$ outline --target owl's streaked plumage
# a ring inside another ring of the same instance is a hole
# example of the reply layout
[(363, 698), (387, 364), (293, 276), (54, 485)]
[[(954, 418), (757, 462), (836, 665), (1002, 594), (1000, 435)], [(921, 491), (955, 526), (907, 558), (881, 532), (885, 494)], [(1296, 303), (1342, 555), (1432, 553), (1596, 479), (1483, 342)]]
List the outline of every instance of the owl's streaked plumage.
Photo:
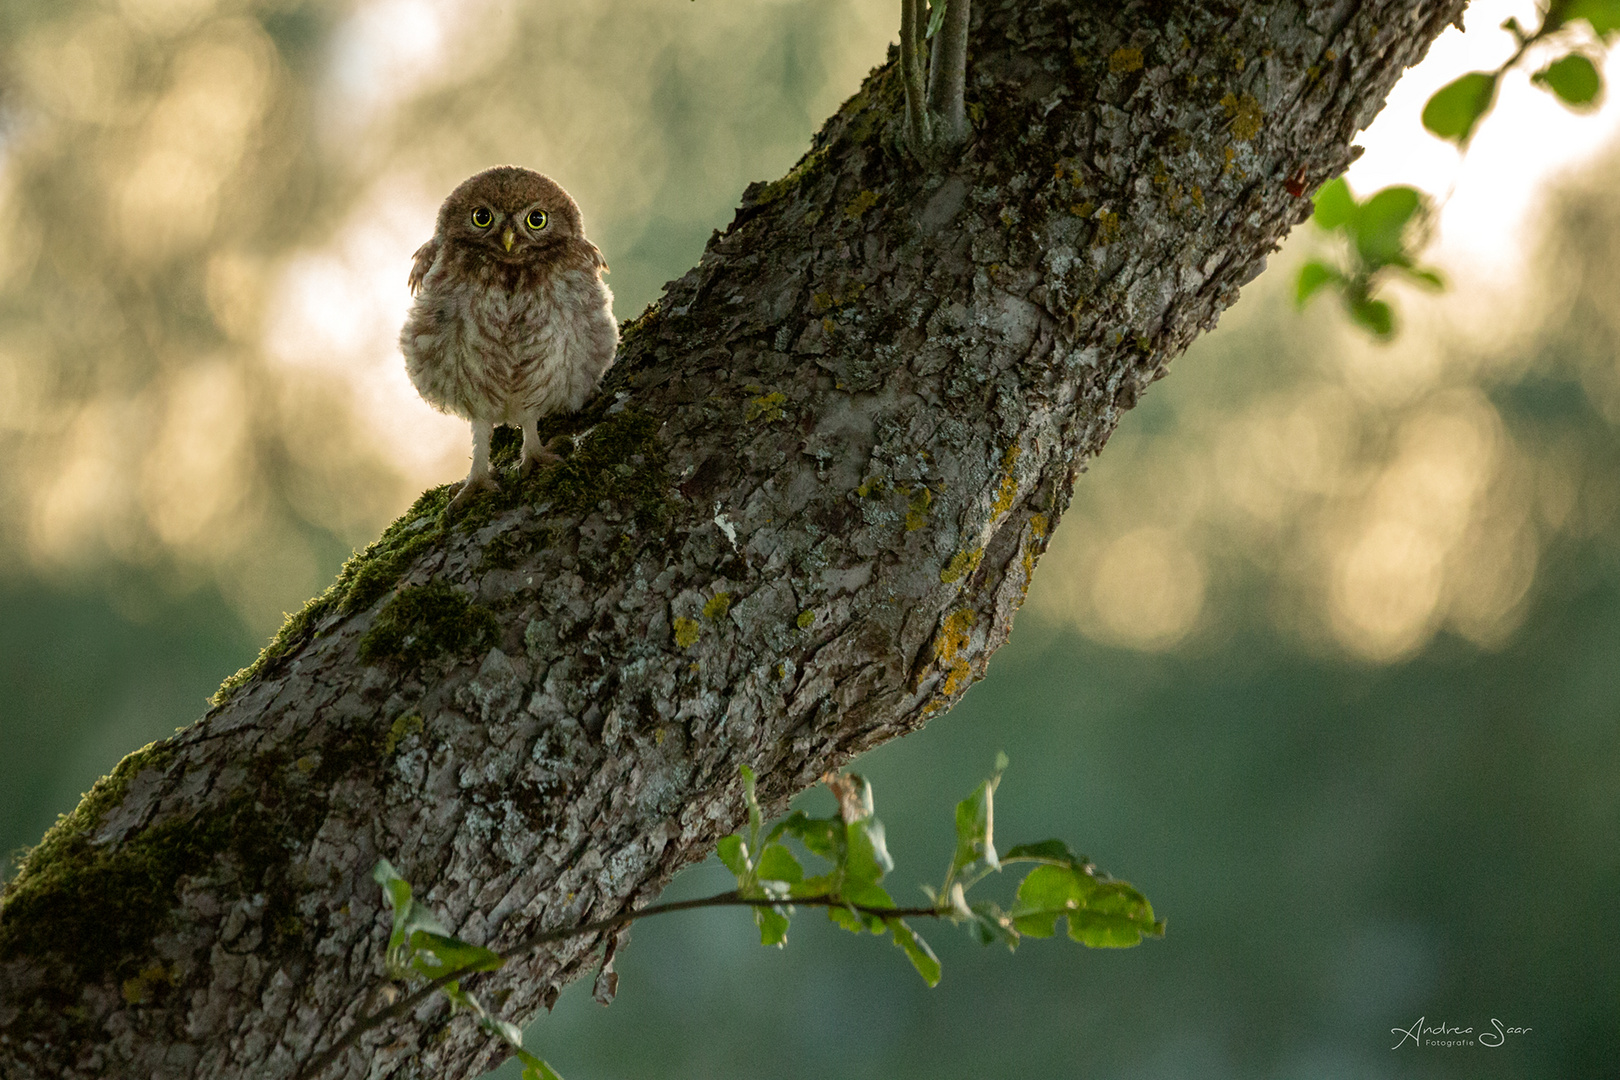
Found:
[(399, 339), (409, 377), (423, 398), (436, 407), (471, 421), (474, 445), (472, 469), (450, 506), (458, 506), (476, 489), (495, 487), (490, 465), (490, 438), (496, 424), (520, 426), (523, 432), (522, 471), (554, 458), (538, 441), (537, 419), (551, 413), (577, 411), (590, 396), (613, 361), (618, 339), (611, 293), (601, 277), (607, 263), (585, 235), (578, 206), (562, 187), (543, 175), (515, 166), (501, 166), (476, 174), (454, 189), (439, 209), (434, 237), (416, 252), (408, 283), (416, 297)]

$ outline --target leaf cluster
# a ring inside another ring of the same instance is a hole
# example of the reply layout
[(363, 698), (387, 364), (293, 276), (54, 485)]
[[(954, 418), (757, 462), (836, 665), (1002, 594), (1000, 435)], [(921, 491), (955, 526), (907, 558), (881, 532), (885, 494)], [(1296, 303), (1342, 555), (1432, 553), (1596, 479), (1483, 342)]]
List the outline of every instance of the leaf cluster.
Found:
[(1423, 126), (1436, 136), (1466, 147), (1479, 123), (1493, 106), (1501, 78), (1531, 52), (1563, 52), (1531, 74), (1531, 81), (1551, 93), (1570, 109), (1587, 110), (1598, 107), (1603, 89), (1600, 62), (1620, 30), (1620, 0), (1552, 0), (1536, 30), (1527, 30), (1513, 17), (1505, 21), (1501, 27), (1514, 36), (1517, 46), (1513, 54), (1495, 70), (1470, 72), (1447, 84), (1430, 97), (1422, 113)]
[(1338, 291), (1352, 320), (1384, 340), (1394, 334), (1395, 319), (1391, 304), (1372, 295), (1382, 279), (1396, 272), (1415, 282), (1439, 290), (1445, 284), (1435, 271), (1417, 266), (1414, 258), (1432, 211), (1425, 196), (1412, 187), (1389, 186), (1358, 202), (1342, 176), (1326, 183), (1316, 194), (1314, 221), (1322, 229), (1342, 235), (1348, 242), (1349, 258), (1346, 265), (1337, 266), (1322, 260), (1311, 260), (1301, 270), (1296, 287), (1296, 301), (1301, 307), (1324, 287)]
[[(907, 916), (937, 917), (967, 927), (982, 944), (999, 942), (1014, 950), (1023, 937), (1050, 938), (1063, 918), (1070, 940), (1092, 947), (1130, 947), (1165, 930), (1145, 896), (1127, 883), (1113, 880), (1058, 839), (1019, 845), (998, 856), (994, 836), (994, 796), (1007, 760), (999, 754), (992, 774), (954, 808), (955, 847), (940, 886), (922, 886), (930, 904), (921, 908), (898, 908), (881, 883), (893, 866), (881, 824), (874, 816), (871, 786), (858, 775), (830, 776), (825, 780), (839, 801), (836, 814), (817, 818), (797, 811), (765, 831), (751, 772), (744, 767), (744, 793), (750, 816), (746, 829), (721, 841), (717, 854), (737, 879), (737, 895), (770, 903), (754, 909), (763, 944), (784, 945), (794, 902), (826, 907), (830, 920), (853, 932), (889, 933), (930, 987), (938, 983), (942, 971), (936, 954), (906, 921)], [(968, 891), (1012, 864), (1033, 864), (1017, 888), (1011, 908), (990, 900), (969, 901)], [(787, 842), (791, 840), (831, 868), (809, 877)]]
[[(1538, 27), (1528, 31), (1513, 17), (1501, 24), (1515, 39), (1516, 50), (1495, 70), (1469, 72), (1443, 86), (1429, 98), (1420, 116), (1426, 130), (1465, 151), (1480, 122), (1493, 108), (1502, 77), (1528, 57), (1562, 53), (1531, 74), (1531, 80), (1574, 111), (1596, 109), (1604, 90), (1600, 64), (1620, 30), (1620, 0), (1551, 0)], [(1391, 270), (1425, 286), (1443, 290), (1444, 284), (1435, 271), (1417, 268), (1414, 257), (1426, 238), (1421, 227), (1432, 215), (1426, 199), (1411, 187), (1387, 187), (1358, 202), (1341, 176), (1327, 183), (1315, 194), (1314, 222), (1327, 231), (1342, 233), (1349, 241), (1350, 258), (1342, 265), (1314, 259), (1301, 268), (1296, 285), (1296, 302), (1301, 306), (1324, 287), (1339, 292), (1353, 321), (1384, 341), (1394, 336), (1395, 320), (1391, 304), (1374, 296), (1381, 277)]]

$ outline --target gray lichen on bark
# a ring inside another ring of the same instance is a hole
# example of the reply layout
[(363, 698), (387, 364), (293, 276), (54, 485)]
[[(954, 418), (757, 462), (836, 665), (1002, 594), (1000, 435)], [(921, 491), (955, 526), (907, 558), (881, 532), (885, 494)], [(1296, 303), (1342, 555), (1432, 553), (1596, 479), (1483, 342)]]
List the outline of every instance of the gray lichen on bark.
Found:
[[(581, 436), (569, 462), (444, 523), (444, 492), (429, 493), (188, 730), (127, 760), (30, 854), (0, 909), (0, 1072), (9, 1080), (101, 1076), (286, 1078), (374, 1001), (388, 921), (369, 868), (389, 856), (457, 935), (492, 946), (645, 902), (740, 820), (739, 763), (756, 768), (766, 802), (778, 806), (827, 770), (949, 708), (1002, 643), (1077, 474), (1168, 361), (1217, 318), (1309, 204), (1296, 192), (1338, 173), (1396, 77), (1460, 11), (1462, 2), (1076, 4), (1063, 0), (978, 0), (971, 25), (967, 99), (973, 137), (950, 165), (923, 171), (897, 150), (905, 109), (893, 57), (828, 122), (788, 177), (748, 189), (736, 218), (654, 308), (626, 328), (621, 356), (595, 404), (561, 426)], [(327, 1076), (471, 1076), (501, 1052), (441, 1006), (367, 1038)], [(484, 978), (481, 991), (523, 1020), (590, 967), (598, 941), (576, 940)]]

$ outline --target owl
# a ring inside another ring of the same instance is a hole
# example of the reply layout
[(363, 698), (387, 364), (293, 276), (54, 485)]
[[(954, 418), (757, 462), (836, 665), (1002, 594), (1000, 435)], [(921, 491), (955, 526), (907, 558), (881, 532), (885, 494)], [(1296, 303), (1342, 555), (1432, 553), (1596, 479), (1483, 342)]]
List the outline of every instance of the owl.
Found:
[(618, 339), (611, 292), (601, 277), (607, 266), (599, 250), (586, 238), (578, 205), (561, 186), (541, 174), (512, 165), (477, 173), (454, 189), (438, 211), (434, 236), (415, 253), (408, 283), (415, 298), (399, 339), (409, 378), (424, 399), (440, 410), (470, 420), (473, 440), (472, 467), (449, 505), (453, 513), (476, 491), (497, 487), (490, 464), (490, 441), (496, 424), (519, 426), (523, 433), (521, 473), (559, 458), (540, 443), (537, 425), (543, 415), (580, 410), (614, 360)]

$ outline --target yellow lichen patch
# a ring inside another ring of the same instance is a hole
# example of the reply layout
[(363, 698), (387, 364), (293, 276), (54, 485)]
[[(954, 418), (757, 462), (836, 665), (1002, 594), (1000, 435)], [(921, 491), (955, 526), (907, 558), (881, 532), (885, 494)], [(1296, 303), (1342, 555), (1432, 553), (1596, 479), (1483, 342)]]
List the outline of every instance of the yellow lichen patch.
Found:
[(947, 698), (966, 688), (972, 680), (971, 669), (964, 655), (971, 642), (970, 632), (976, 621), (976, 613), (970, 608), (962, 608), (946, 617), (934, 642), (935, 661), (946, 669), (946, 676), (939, 690), (939, 696)]
[(806, 609), (799, 614), (795, 621), (797, 627), (801, 630), (806, 630), (813, 626), (815, 619), (815, 614), (813, 609)]
[(384, 741), (383, 751), (385, 755), (393, 754), (401, 742), (411, 735), (421, 733), (425, 726), (422, 716), (413, 713), (401, 715), (395, 719)]
[(971, 684), (972, 678), (971, 669), (965, 660), (958, 660), (950, 666), (945, 679), (940, 688), (940, 696), (947, 698), (966, 688)]
[(863, 190), (845, 205), (844, 212), (851, 220), (858, 220), (880, 200), (876, 192), (869, 190)]
[(1205, 206), (1204, 194), (1200, 186), (1195, 185), (1191, 189), (1191, 196), (1194, 203), (1201, 211)]
[(1021, 448), (1015, 443), (1010, 445), (1003, 459), (1004, 472), (996, 499), (991, 508), (992, 518), (998, 517), (1011, 509), (1018, 491), (1017, 481), (1013, 471), (1021, 454)]
[(1043, 543), (1048, 527), (1048, 520), (1044, 514), (1036, 514), (1031, 517), (1029, 524), (1029, 535), (1025, 544), (1021, 562), (1024, 576), (1021, 592), (1026, 595), (1032, 579), (1037, 559), (1044, 549)]
[(745, 422), (770, 422), (783, 419), (785, 415), (784, 406), (787, 400), (784, 394), (779, 391), (749, 399), (745, 408)]
[(1119, 216), (1115, 211), (1104, 210), (1096, 214), (1097, 230), (1093, 240), (1093, 246), (1105, 246), (1112, 243), (1118, 237), (1120, 230), (1120, 221)]
[(1135, 46), (1123, 46), (1110, 54), (1108, 64), (1110, 72), (1116, 74), (1132, 72), (1139, 70), (1144, 66), (1144, 59), (1142, 50)]
[(904, 524), (907, 532), (915, 531), (927, 524), (928, 520), (929, 509), (933, 500), (933, 493), (928, 487), (922, 487), (910, 498)]
[(121, 993), (126, 1002), (133, 1005), (147, 1003), (152, 1000), (159, 986), (173, 986), (173, 976), (162, 963), (156, 963), (143, 969), (134, 977), (124, 980), (121, 985)]
[(866, 477), (854, 491), (858, 498), (867, 498), (883, 492), (887, 485), (881, 476)]
[(983, 553), (982, 549), (975, 549), (970, 552), (966, 551), (958, 552), (940, 572), (940, 579), (942, 583), (952, 583), (976, 570), (980, 563)]
[(677, 617), (673, 622), (673, 636), (675, 645), (682, 650), (687, 649), (697, 642), (700, 632), (700, 626), (696, 620), (684, 617)]
[(1246, 93), (1240, 97), (1228, 91), (1222, 98), (1220, 104), (1226, 109), (1229, 118), (1228, 125), (1235, 140), (1242, 142), (1250, 141), (1259, 133), (1264, 113), (1256, 97)]
[(318, 767), (320, 759), (318, 755), (310, 754), (299, 758), (294, 763), (295, 768), (302, 774), (306, 776), (312, 772)]
[(731, 595), (727, 592), (718, 592), (705, 605), (702, 610), (703, 616), (711, 620), (716, 620), (724, 617), (729, 611), (731, 604)]
[(834, 308), (847, 306), (860, 299), (867, 286), (865, 282), (851, 281), (836, 294), (826, 291), (818, 292), (812, 296), (812, 307), (818, 312), (825, 312)]

